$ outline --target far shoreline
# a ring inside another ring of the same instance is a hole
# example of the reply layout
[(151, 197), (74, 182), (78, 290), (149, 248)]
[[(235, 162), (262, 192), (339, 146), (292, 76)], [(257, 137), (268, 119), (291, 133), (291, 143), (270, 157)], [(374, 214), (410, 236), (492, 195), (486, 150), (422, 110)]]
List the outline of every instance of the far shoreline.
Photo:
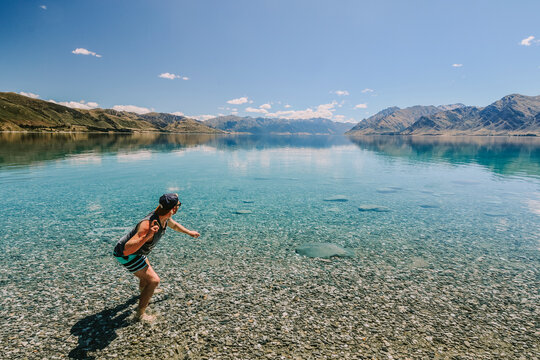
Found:
[(115, 135), (135, 135), (146, 134), (169, 135), (214, 135), (218, 136), (231, 135), (281, 136), (343, 136), (352, 138), (365, 137), (442, 137), (454, 138), (457, 137), (480, 137), (484, 138), (495, 137), (515, 137), (536, 138), (540, 137), (540, 135), (531, 133), (525, 134), (345, 134), (307, 133), (259, 133), (237, 132), (171, 132), (149, 131), (43, 131), (35, 130), (31, 131), (11, 130), (0, 130), (0, 134), (92, 134)]

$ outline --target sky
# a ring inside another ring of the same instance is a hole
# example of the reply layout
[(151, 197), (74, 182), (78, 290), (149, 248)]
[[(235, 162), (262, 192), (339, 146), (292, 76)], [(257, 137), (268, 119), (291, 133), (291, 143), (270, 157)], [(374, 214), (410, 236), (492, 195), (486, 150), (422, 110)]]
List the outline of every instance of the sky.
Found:
[(111, 108), (142, 113), (152, 111), (180, 114), (201, 119), (222, 115), (278, 117), (296, 119), (323, 117), (337, 121), (357, 122), (390, 106), (436, 105), (462, 103), (466, 105), (485, 106), (509, 94), (540, 95), (540, 0), (475, 0), (375, 1), (347, 0), (235, 0), (222, 1), (140, 0), (67, 0), (63, 1), (1, 0), (0, 5), (0, 91), (9, 91), (78, 108)]

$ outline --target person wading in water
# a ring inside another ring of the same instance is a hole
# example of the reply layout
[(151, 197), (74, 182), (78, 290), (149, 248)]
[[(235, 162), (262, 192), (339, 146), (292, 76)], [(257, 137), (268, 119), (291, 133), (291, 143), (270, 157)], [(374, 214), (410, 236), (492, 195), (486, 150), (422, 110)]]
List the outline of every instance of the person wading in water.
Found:
[(176, 231), (184, 233), (196, 238), (200, 236), (199, 232), (189, 230), (184, 227), (171, 218), (178, 210), (181, 205), (177, 194), (169, 193), (161, 196), (159, 200), (159, 206), (144, 218), (128, 233), (121, 238), (117, 243), (114, 249), (113, 254), (120, 264), (140, 279), (139, 287), (141, 292), (136, 315), (136, 319), (140, 320), (151, 321), (156, 317), (145, 313), (147, 307), (152, 296), (160, 281), (159, 277), (153, 269), (146, 257), (156, 245), (168, 227)]

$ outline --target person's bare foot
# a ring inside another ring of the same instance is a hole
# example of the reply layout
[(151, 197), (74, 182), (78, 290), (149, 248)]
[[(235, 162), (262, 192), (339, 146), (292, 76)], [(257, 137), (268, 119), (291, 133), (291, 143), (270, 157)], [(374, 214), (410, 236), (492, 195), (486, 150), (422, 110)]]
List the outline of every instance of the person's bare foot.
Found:
[(145, 313), (140, 314), (137, 310), (137, 312), (135, 316), (135, 321), (147, 322), (150, 323), (155, 321), (156, 320), (156, 316)]

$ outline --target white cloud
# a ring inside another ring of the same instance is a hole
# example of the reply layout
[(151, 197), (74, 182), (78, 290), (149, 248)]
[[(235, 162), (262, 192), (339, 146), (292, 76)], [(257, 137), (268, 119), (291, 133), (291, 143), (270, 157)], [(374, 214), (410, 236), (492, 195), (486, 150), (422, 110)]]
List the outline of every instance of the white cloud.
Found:
[(46, 5), (42, 5), (39, 7), (45, 10), (47, 10), (47, 6)]
[(334, 115), (334, 118), (331, 120), (344, 123), (357, 123), (358, 121), (351, 117), (348, 118), (344, 115)]
[(180, 78), (180, 75), (178, 75), (166, 72), (161, 74), (157, 76), (161, 78), (169, 79), (174, 80), (172, 79)]
[(184, 113), (180, 112), (173, 112), (172, 115), (180, 116), (184, 116)]
[(358, 104), (353, 108), (356, 109), (365, 109), (367, 108), (367, 104), (365, 103), (360, 103), (362, 104)]
[(201, 121), (205, 121), (216, 117), (216, 115), (212, 115), (206, 114), (207, 115), (202, 115), (188, 116), (191, 118), (196, 119)]
[(72, 51), (73, 54), (84, 55), (89, 55), (94, 56), (99, 58), (103, 57), (101, 55), (97, 54), (96, 53), (83, 48), (78, 48)]
[(528, 37), (522, 40), (521, 39), (520, 45), (526, 46), (530, 46), (533, 42), (539, 42), (534, 40), (536, 38), (532, 35)]
[(247, 97), (240, 97), (242, 98), (238, 98), (227, 101), (227, 103), (235, 105), (240, 105), (248, 102), (249, 101)]
[(335, 111), (335, 107), (338, 103), (336, 101), (330, 102), (332, 103), (318, 105), (316, 109), (308, 108), (304, 110), (292, 110), (278, 111), (274, 113), (268, 113), (267, 116), (272, 117), (291, 119), (301, 119), (320, 118), (324, 118), (333, 119), (333, 112)]
[(284, 105), (285, 108), (291, 108), (292, 106), (288, 104)]
[(259, 107), (262, 109), (267, 109), (265, 110), (271, 109), (271, 105), (268, 103), (264, 104)]
[(189, 80), (189, 77), (179, 75), (171, 73), (165, 72), (167, 73), (162, 73), (157, 77), (161, 78), (173, 80), (176, 79)]
[(27, 92), (19, 92), (19, 94), (24, 96), (36, 99), (40, 97), (39, 95), (33, 93)]
[(238, 115), (238, 111), (233, 111), (232, 110), (231, 115)]
[(361, 91), (363, 93), (370, 93), (374, 92), (374, 90), (369, 88), (366, 88)]
[(130, 105), (116, 105), (112, 107), (114, 110), (121, 111), (131, 112), (139, 114), (144, 114), (153, 111), (147, 108)]
[(453, 66), (452, 67), (458, 68), (463, 66), (463, 64), (455, 63), (451, 65)]
[(334, 93), (339, 96), (348, 96), (349, 94), (350, 93), (346, 90), (336, 90)]
[(68, 107), (78, 109), (88, 110), (96, 108), (100, 107), (99, 106), (99, 104), (95, 102), (86, 102), (82, 100), (78, 102), (74, 101), (62, 102), (58, 102), (54, 100), (51, 99), (46, 101), (50, 102)]
[(268, 114), (268, 112), (267, 110), (262, 108), (257, 108), (249, 107), (245, 109), (246, 112), (259, 113), (264, 114)]

